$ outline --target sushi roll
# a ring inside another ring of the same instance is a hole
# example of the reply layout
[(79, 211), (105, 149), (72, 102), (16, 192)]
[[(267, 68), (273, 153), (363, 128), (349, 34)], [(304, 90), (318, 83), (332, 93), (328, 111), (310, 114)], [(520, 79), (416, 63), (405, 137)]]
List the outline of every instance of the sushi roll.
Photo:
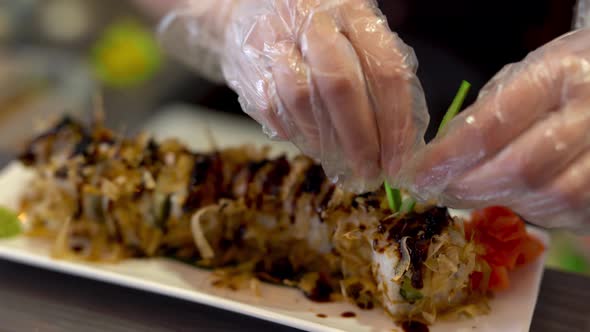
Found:
[[(487, 285), (491, 270), (482, 253), (484, 249), (465, 229), (463, 220), (451, 216), (445, 207), (417, 206), (412, 212), (392, 214), (388, 207), (385, 192), (379, 191), (360, 195), (343, 190), (329, 182), (320, 165), (303, 155), (290, 160), (284, 157), (268, 158), (268, 150), (246, 146), (204, 153), (191, 151), (174, 139), (157, 142), (144, 133), (132, 138), (122, 137), (103, 127), (99, 121), (87, 126), (66, 117), (60, 122), (31, 141), (19, 160), (33, 172), (33, 178), (21, 201), (22, 215), (26, 215), (27, 235), (49, 238), (53, 243), (53, 255), (58, 258), (105, 262), (134, 257), (171, 257), (213, 270), (230, 279), (238, 275), (296, 287), (314, 301), (348, 300), (362, 309), (382, 308), (395, 320), (415, 320), (433, 324), (441, 315), (460, 312), (477, 315), (486, 312)], [(473, 276), (478, 276), (479, 283), (473, 283)]]

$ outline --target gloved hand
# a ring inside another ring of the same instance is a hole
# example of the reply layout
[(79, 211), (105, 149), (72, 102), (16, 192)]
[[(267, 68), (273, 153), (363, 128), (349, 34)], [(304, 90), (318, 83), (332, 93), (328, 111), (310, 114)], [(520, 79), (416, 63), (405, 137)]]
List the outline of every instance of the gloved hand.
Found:
[(432, 142), (404, 169), (402, 179), (416, 196), (422, 199), (438, 199), (440, 203), (459, 208), (475, 208), (493, 205), (503, 205), (511, 208), (529, 221), (550, 227), (590, 227), (590, 28), (564, 35), (532, 53), (521, 62), (507, 66), (483, 89), (477, 101), (448, 125), (443, 135)]
[[(371, 189), (381, 184), (385, 175), (394, 178), (405, 161), (424, 145), (423, 138), (429, 119), (421, 86), (416, 76), (417, 63), (413, 50), (388, 28), (386, 20), (373, 0), (199, 0), (200, 7), (204, 8), (213, 1), (215, 5), (206, 10), (202, 9), (173, 14), (165, 23), (162, 30), (164, 40), (192, 63), (199, 61), (190, 51), (199, 48), (216, 49), (224, 76), (230, 86), (237, 92), (244, 111), (264, 126), (266, 133), (274, 138), (293, 141), (304, 153), (321, 161), (328, 176), (355, 190)], [(214, 18), (216, 22), (223, 22), (212, 35), (223, 36), (200, 43), (196, 36), (206, 28), (200, 22)], [(220, 15), (216, 9), (225, 7), (230, 2), (234, 7)]]

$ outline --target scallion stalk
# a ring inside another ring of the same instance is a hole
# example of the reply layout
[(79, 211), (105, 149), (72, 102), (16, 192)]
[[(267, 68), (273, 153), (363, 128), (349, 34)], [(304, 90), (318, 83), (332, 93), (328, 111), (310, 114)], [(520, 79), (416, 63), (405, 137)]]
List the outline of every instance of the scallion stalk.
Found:
[(440, 124), (438, 129), (437, 136), (440, 135), (445, 126), (458, 114), (461, 109), (464, 102), (469, 91), (471, 87), (470, 83), (466, 81), (462, 81), (459, 90), (454, 99), (452, 103)]
[(394, 213), (399, 211), (401, 207), (401, 193), (399, 189), (394, 189), (389, 185), (387, 181), (385, 181), (384, 184), (385, 189), (388, 202), (390, 208)]
[[(459, 90), (442, 120), (437, 133), (438, 137), (445, 127), (460, 111), (471, 87), (470, 83), (463, 80), (460, 86)], [(401, 190), (392, 188), (385, 180), (384, 185), (390, 209), (395, 213), (401, 210), (402, 208)], [(403, 202), (404, 207), (402, 212), (412, 212), (416, 202), (412, 199), (408, 199)]]

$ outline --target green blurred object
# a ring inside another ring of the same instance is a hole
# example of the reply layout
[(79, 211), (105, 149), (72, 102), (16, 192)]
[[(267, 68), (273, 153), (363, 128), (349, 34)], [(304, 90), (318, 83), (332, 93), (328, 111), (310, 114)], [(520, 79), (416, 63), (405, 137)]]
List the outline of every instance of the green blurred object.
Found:
[(92, 52), (92, 59), (93, 67), (98, 77), (105, 85), (120, 88), (132, 87), (147, 81), (157, 72), (161, 65), (161, 54), (154, 36), (151, 31), (136, 21), (128, 19), (124, 19), (116, 22), (108, 27), (104, 33), (94, 46)]
[(384, 184), (385, 189), (389, 207), (393, 213), (398, 212), (401, 206), (401, 193), (399, 189), (394, 189), (389, 185), (387, 181), (385, 181)]
[(561, 265), (566, 269), (574, 272), (581, 273), (587, 273), (589, 268), (588, 262), (584, 256), (577, 253), (571, 253), (570, 255), (566, 255), (563, 260)]
[(547, 266), (552, 268), (574, 273), (590, 275), (590, 261), (588, 256), (584, 254), (581, 238), (569, 233), (561, 232), (555, 232), (551, 234), (551, 246), (549, 250), (547, 261)]
[(470, 83), (466, 81), (462, 81), (457, 94), (453, 100), (452, 103), (440, 124), (438, 129), (437, 136), (440, 134), (445, 127), (460, 111), (463, 105), (464, 101), (468, 94), (471, 87)]
[(0, 206), (0, 239), (5, 238), (13, 237), (20, 234), (22, 230), (20, 222), (17, 215), (9, 209)]

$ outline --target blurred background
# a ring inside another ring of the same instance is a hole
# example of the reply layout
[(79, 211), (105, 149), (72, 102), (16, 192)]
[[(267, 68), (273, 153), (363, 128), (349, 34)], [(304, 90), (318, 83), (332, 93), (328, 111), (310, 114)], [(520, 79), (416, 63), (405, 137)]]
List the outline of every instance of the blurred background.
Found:
[[(160, 16), (174, 0), (0, 0), (0, 155), (8, 161), (40, 124), (64, 112), (87, 116), (99, 106), (105, 110), (108, 126), (131, 133), (146, 128), (163, 133), (182, 133), (186, 140), (198, 139), (190, 124), (204, 117), (224, 115), (224, 121), (241, 121), (251, 126), (257, 126), (242, 114), (236, 97), (228, 88), (208, 83), (165, 56), (159, 48), (153, 32)], [(380, 4), (392, 27), (409, 44), (414, 47), (420, 61), (419, 75), (423, 84), (432, 118), (428, 139), (432, 136), (461, 81), (468, 80), (474, 85), (468, 102), (473, 101), (478, 90), (505, 64), (519, 60), (536, 48), (571, 29), (574, 0), (469, 1), (381, 0)], [(549, 263), (552, 267), (590, 275), (590, 238), (555, 231)]]

